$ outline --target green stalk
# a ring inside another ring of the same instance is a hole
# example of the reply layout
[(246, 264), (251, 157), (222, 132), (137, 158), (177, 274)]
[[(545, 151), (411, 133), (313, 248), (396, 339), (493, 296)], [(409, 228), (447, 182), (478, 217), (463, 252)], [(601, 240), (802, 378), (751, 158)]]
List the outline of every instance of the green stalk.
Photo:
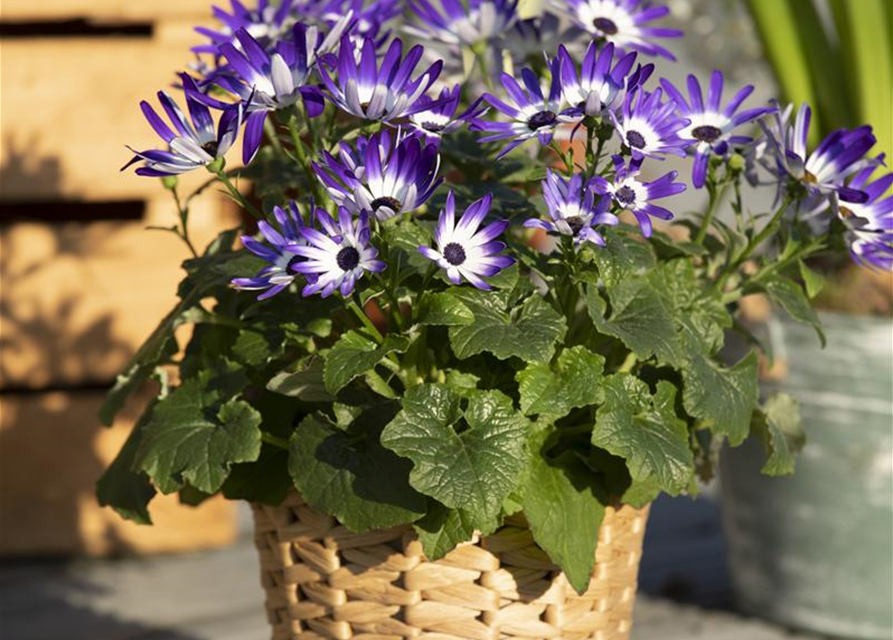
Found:
[(694, 241), (697, 245), (703, 245), (716, 213), (718, 207), (719, 195), (715, 181), (711, 177), (706, 184), (709, 195), (709, 200), (707, 209), (705, 213), (704, 218)]
[(227, 190), (233, 199), (251, 214), (256, 220), (263, 220), (264, 216), (256, 207), (245, 198), (232, 182), (223, 169), (223, 163), (216, 164), (208, 165), (208, 170), (214, 173)]

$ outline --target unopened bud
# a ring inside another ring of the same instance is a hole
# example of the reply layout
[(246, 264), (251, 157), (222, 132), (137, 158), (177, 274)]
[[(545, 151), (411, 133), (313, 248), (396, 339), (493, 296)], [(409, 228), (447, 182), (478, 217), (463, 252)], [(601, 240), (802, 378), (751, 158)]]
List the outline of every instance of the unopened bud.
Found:
[(173, 191), (177, 188), (178, 184), (178, 177), (174, 175), (161, 177), (161, 180), (163, 187), (168, 190)]
[(730, 157), (728, 161), (728, 165), (730, 170), (737, 172), (744, 170), (746, 165), (746, 161), (744, 157), (737, 153), (733, 153)]

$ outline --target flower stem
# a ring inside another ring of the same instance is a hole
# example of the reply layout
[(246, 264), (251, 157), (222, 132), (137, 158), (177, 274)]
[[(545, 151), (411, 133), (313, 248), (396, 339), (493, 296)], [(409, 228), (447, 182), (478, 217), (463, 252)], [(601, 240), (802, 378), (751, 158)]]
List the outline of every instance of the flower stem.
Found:
[(346, 301), (348, 307), (356, 316), (361, 322), (365, 328), (379, 344), (383, 342), (384, 339), (381, 333), (359, 305), (354, 299), (348, 298)]
[(253, 204), (248, 201), (233, 183), (224, 171), (222, 166), (215, 167), (209, 164), (209, 170), (213, 172), (217, 177), (219, 181), (223, 184), (233, 199), (237, 202), (253, 216), (256, 220), (263, 220), (264, 216)]
[(296, 157), (308, 181), (308, 185), (313, 193), (314, 198), (318, 206), (322, 206), (324, 199), (320, 189), (319, 183), (314, 173), (306, 152), (303, 141), (300, 134), (299, 120), (297, 115), (293, 115), (288, 120), (288, 127), (295, 150)]
[(289, 450), (289, 443), (287, 439), (279, 437), (264, 431), (261, 431), (261, 441), (270, 444), (280, 449), (287, 451)]
[(707, 209), (701, 226), (694, 240), (697, 245), (703, 245), (716, 213), (718, 207), (719, 197), (719, 193), (714, 182), (711, 178), (706, 184), (709, 195), (709, 200)]
[(179, 195), (176, 184), (170, 189), (177, 208), (181, 227), (177, 234), (187, 246), (193, 257), (198, 257), (198, 253), (190, 240), (188, 230), (188, 222), (189, 212), (188, 207), (184, 207)]
[(627, 373), (631, 372), (633, 368), (636, 364), (638, 362), (638, 358), (634, 352), (630, 352), (624, 361), (621, 365), (617, 372), (620, 373)]

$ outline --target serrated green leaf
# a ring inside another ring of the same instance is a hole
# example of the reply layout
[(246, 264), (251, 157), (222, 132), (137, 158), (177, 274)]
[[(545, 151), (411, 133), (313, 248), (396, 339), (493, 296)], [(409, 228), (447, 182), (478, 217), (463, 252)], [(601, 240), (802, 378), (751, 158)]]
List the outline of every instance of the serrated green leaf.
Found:
[[(463, 414), (458, 394), (445, 385), (425, 384), (411, 388), (405, 395), (402, 410), (382, 433), (381, 442), (383, 446), (413, 462), (410, 482), (414, 488), (449, 507), (463, 509), (475, 528), (486, 529), (499, 516), (503, 500), (516, 487), (528, 455), (524, 443), (529, 423), (523, 416), (515, 411), (509, 398), (499, 391), (473, 391), (468, 394), (468, 405)], [(465, 428), (456, 424), (463, 416)]]
[(733, 320), (722, 301), (718, 292), (704, 290), (695, 272), (693, 261), (687, 259), (678, 259), (662, 264), (648, 276), (653, 286), (663, 291), (675, 320), (684, 352), (711, 355), (723, 347), (725, 337), (725, 330), (732, 326)]
[(429, 509), (427, 514), (413, 525), (426, 556), (429, 560), (434, 561), (441, 559), (459, 544), (471, 540), (476, 529), (465, 513), (459, 509), (450, 509), (436, 502)]
[(289, 473), (304, 499), (314, 509), (333, 516), (345, 526), (354, 531), (366, 531), (411, 523), (422, 516), (426, 509), (426, 500), (409, 485), (408, 476), (411, 464), (380, 445), (378, 437), (379, 429), (377, 410), (356, 421), (348, 431), (338, 428), (321, 415), (312, 415), (305, 418), (290, 439)]
[(666, 381), (658, 382), (656, 395), (652, 396), (646, 383), (628, 374), (615, 374), (605, 380), (605, 404), (598, 410), (592, 438), (592, 444), (625, 459), (632, 479), (639, 482), (654, 478), (660, 483), (661, 489), (674, 496), (686, 489), (693, 474), (693, 457), (688, 442), (688, 430), (685, 422), (677, 417), (675, 410), (676, 387)]
[(581, 594), (588, 588), (594, 564), (599, 531), (604, 515), (605, 508), (597, 498), (592, 485), (593, 474), (577, 456), (570, 452), (565, 452), (556, 459), (549, 459), (541, 449), (553, 430), (549, 429), (537, 434), (532, 439), (531, 448), (533, 453), (524, 495), (524, 512), (535, 540), (554, 562), (562, 568), (574, 589)]
[(148, 505), (156, 493), (146, 473), (137, 469), (135, 462), (145, 426), (148, 422), (156, 402), (153, 401), (137, 422), (125, 443), (115, 458), (96, 483), (96, 494), (99, 505), (111, 507), (122, 517), (140, 524), (151, 525), (152, 521), (148, 509)]
[(356, 377), (375, 367), (388, 353), (405, 351), (410, 346), (410, 339), (404, 336), (389, 334), (381, 345), (358, 331), (349, 331), (340, 337), (326, 356), (324, 370), (324, 380), (326, 388), (331, 394), (335, 394), (342, 389)]
[(256, 461), (261, 449), (260, 414), (244, 401), (233, 398), (219, 406), (222, 394), (203, 377), (186, 380), (169, 395), (158, 403), (146, 428), (137, 456), (137, 465), (147, 473), (162, 493), (170, 493), (179, 489), (185, 481), (207, 493), (214, 493), (220, 489), (228, 475), (233, 463)]
[(621, 502), (637, 509), (641, 509), (650, 504), (659, 496), (662, 491), (659, 480), (654, 476), (642, 481), (633, 481), (621, 497)]
[(645, 278), (631, 278), (620, 283), (610, 293), (612, 307), (610, 317), (606, 319), (607, 305), (595, 286), (587, 285), (585, 291), (585, 301), (589, 315), (595, 326), (601, 333), (618, 338), (643, 361), (654, 356), (667, 363), (679, 363), (683, 358), (678, 334), (671, 310), (664, 294), (656, 288)]
[(683, 387), (683, 403), (686, 411), (695, 418), (699, 419), (699, 426), (709, 428), (714, 434), (727, 436), (732, 446), (736, 446), (745, 440), (749, 433), (752, 415), (759, 399), (758, 378), (758, 361), (756, 352), (752, 351), (732, 368), (722, 367), (706, 356), (699, 354), (692, 355), (687, 366), (682, 369)]
[(593, 251), (594, 259), (600, 276), (609, 290), (628, 278), (640, 275), (655, 266), (655, 258), (651, 247), (637, 236), (625, 233), (621, 230), (605, 229), (603, 233), (606, 242), (605, 246)]
[(419, 319), (420, 324), (449, 326), (470, 324), (474, 322), (474, 313), (460, 300), (448, 291), (437, 293), (427, 293), (422, 297)]
[(798, 403), (788, 394), (776, 394), (767, 401), (760, 412), (756, 413), (753, 427), (755, 435), (762, 441), (767, 454), (767, 461), (761, 470), (762, 474), (773, 476), (790, 475), (795, 471), (795, 454), (805, 445), (805, 437), (802, 427)]
[(266, 386), (268, 390), (287, 396), (297, 398), (306, 402), (329, 402), (333, 400), (333, 396), (327, 391), (324, 381), (324, 361), (318, 357), (312, 356), (301, 363), (296, 371), (283, 371), (273, 377)]
[(385, 239), (390, 247), (400, 249), (406, 256), (407, 263), (417, 270), (425, 270), (431, 265), (430, 261), (419, 252), (418, 247), (431, 245), (431, 235), (427, 228), (413, 220), (401, 220), (384, 226), (383, 230)]
[(477, 389), (480, 377), (474, 374), (460, 371), (453, 369), (446, 373), (446, 384), (462, 395), (465, 391), (472, 391)]
[(252, 462), (233, 465), (229, 476), (222, 486), (222, 494), (229, 500), (244, 500), (249, 502), (277, 506), (282, 503), (293, 486), (288, 470), (288, 451), (265, 443), (257, 460)]
[(805, 285), (808, 298), (815, 298), (823, 288), (825, 284), (825, 279), (823, 275), (812, 269), (801, 260), (799, 263), (799, 271)]
[(782, 307), (791, 319), (802, 324), (811, 325), (817, 333), (823, 347), (826, 345), (826, 338), (819, 318), (801, 287), (791, 280), (778, 276), (773, 276), (761, 282), (756, 286), (768, 294), (772, 300)]
[(278, 336), (268, 333), (242, 330), (233, 344), (232, 353), (235, 359), (250, 366), (257, 367), (262, 365), (283, 352), (284, 337), (281, 331)]
[(590, 351), (585, 346), (576, 346), (561, 352), (554, 367), (547, 364), (530, 364), (523, 370), (516, 374), (520, 396), (521, 409), (527, 415), (548, 415), (556, 419), (567, 415), (572, 409), (602, 403), (604, 395), (601, 385), (605, 361), (604, 357)]
[(547, 363), (553, 356), (556, 342), (562, 338), (566, 330), (566, 320), (538, 295), (531, 295), (518, 307), (509, 312), (503, 307), (499, 295), (465, 289), (454, 293), (474, 315), (474, 321), (471, 325), (449, 327), (449, 337), (454, 353), (460, 360), (484, 352), (489, 352), (501, 360), (517, 357), (529, 362)]

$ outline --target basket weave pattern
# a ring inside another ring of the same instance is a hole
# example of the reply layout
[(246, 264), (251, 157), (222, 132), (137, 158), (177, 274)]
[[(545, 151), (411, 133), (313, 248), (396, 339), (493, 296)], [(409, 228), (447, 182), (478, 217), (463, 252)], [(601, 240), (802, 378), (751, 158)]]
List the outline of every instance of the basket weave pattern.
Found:
[(464, 544), (437, 562), (427, 561), (411, 527), (402, 527), (359, 534), (351, 532), (330, 517), (315, 512), (294, 493), (279, 507), (255, 506), (256, 544), (260, 554), (262, 579), (273, 640), (402, 640), (409, 637), (424, 640), (495, 640), (499, 639), (626, 640), (629, 636), (638, 568), (648, 510), (608, 509), (600, 531), (595, 570), (586, 594), (576, 594), (560, 571), (536, 545), (523, 517), (512, 516), (496, 534)]

